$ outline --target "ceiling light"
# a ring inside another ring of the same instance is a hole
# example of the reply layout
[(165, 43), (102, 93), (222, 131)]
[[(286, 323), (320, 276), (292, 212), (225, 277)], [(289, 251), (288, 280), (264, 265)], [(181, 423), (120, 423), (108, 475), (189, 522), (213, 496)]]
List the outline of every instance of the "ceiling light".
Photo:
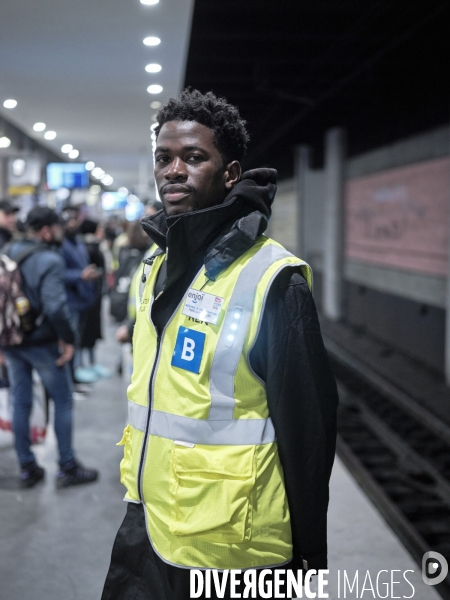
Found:
[(101, 181), (104, 185), (109, 186), (113, 183), (114, 179), (109, 175), (107, 174), (103, 177), (102, 177)]
[(96, 164), (92, 161), (87, 161), (85, 165), (86, 170), (91, 171), (94, 169), (95, 165)]
[(0, 137), (0, 148), (7, 148), (10, 146), (11, 142), (11, 141), (8, 137), (4, 136), (2, 137)]
[(64, 153), (69, 153), (73, 148), (74, 147), (70, 144), (64, 144), (61, 148), (61, 152)]
[(37, 132), (40, 132), (45, 130), (46, 128), (46, 124), (42, 122), (38, 122), (33, 125), (33, 130)]
[(146, 5), (155, 5), (160, 2), (159, 1), (159, 0), (140, 0), (141, 4)]
[(3, 102), (3, 107), (8, 109), (12, 109), (16, 107), (17, 105), (17, 101), (14, 99), (8, 99)]
[(126, 187), (120, 187), (118, 190), (118, 194), (125, 197), (126, 196), (127, 196), (129, 191), (128, 190)]
[(146, 37), (143, 41), (144, 45), (151, 46), (155, 46), (159, 45), (161, 41), (160, 38), (153, 36), (148, 36), (150, 37)]
[(74, 159), (78, 158), (79, 154), (79, 151), (75, 149), (72, 149), (68, 154), (68, 155), (70, 159)]
[(105, 175), (105, 171), (102, 169), (98, 167), (96, 167), (91, 171), (92, 176), (98, 179), (100, 179)]
[(16, 158), (18, 159), (13, 160), (11, 165), (12, 169), (12, 174), (16, 177), (20, 177), (25, 173), (26, 167), (26, 162), (25, 160), (21, 158)]
[(162, 67), (162, 66), (156, 63), (151, 63), (147, 65), (146, 64), (145, 71), (149, 73), (157, 73), (161, 71)]
[(55, 131), (50, 130), (46, 132), (45, 131), (44, 138), (47, 140), (51, 140), (55, 139), (57, 135)]
[(97, 185), (99, 184), (94, 184), (89, 188), (89, 192), (92, 194), (99, 194), (101, 191), (101, 186)]
[(153, 85), (148, 86), (147, 91), (152, 94), (158, 94), (162, 92), (163, 91), (163, 87), (161, 85), (155, 84), (151, 84)]
[(162, 105), (163, 104), (159, 101), (155, 100), (150, 103), (150, 107), (154, 109), (159, 109)]

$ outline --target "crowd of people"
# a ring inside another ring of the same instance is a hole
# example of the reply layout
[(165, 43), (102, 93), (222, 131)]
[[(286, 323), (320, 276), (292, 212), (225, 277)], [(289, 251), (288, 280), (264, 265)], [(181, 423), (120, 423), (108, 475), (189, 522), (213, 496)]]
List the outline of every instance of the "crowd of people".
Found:
[[(68, 206), (59, 214), (45, 206), (36, 206), (30, 210), (24, 222), (17, 222), (18, 207), (8, 200), (0, 200), (0, 319), (0, 363), (6, 376), (13, 408), (12, 425), (17, 455), (20, 465), (20, 486), (31, 488), (45, 477), (44, 470), (37, 462), (31, 447), (30, 418), (33, 400), (33, 370), (37, 371), (44, 387), (47, 398), (54, 402), (54, 424), (59, 453), (59, 468), (56, 479), (57, 488), (96, 481), (98, 470), (84, 467), (75, 455), (72, 443), (72, 400), (90, 393), (98, 378), (111, 376), (111, 371), (98, 363), (95, 350), (98, 340), (102, 338), (102, 299), (105, 294), (111, 295), (111, 314), (119, 322), (127, 322), (127, 301), (132, 276), (151, 242), (141, 229), (138, 221), (129, 223), (116, 218), (102, 223), (87, 217), (79, 207)], [(148, 214), (155, 210), (149, 206)]]

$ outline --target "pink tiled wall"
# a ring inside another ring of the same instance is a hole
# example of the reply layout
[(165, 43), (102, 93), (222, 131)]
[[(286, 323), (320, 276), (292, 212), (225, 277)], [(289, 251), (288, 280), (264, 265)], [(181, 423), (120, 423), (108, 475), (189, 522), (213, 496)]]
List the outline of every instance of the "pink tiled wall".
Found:
[(347, 258), (357, 261), (431, 274), (447, 276), (450, 191), (450, 158), (432, 160), (355, 179), (349, 180), (346, 185), (346, 214), (345, 245)]

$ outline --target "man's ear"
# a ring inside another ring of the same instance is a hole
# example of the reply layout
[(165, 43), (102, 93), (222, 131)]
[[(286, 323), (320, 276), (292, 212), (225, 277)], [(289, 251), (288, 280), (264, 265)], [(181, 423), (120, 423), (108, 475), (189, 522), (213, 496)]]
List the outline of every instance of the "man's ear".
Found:
[(225, 176), (225, 186), (227, 190), (231, 190), (239, 181), (241, 177), (242, 171), (239, 161), (233, 161), (226, 165)]

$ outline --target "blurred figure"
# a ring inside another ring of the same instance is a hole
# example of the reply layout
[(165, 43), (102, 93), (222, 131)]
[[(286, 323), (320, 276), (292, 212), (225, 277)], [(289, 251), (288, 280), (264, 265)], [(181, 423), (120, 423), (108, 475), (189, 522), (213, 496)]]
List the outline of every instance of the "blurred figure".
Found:
[(119, 256), (121, 248), (126, 247), (129, 243), (129, 239), (128, 232), (129, 224), (127, 220), (123, 220), (120, 227), (121, 230), (118, 232), (112, 243), (112, 266), (114, 271), (117, 271), (119, 267)]
[(127, 314), (128, 295), (132, 278), (145, 253), (149, 248), (151, 244), (149, 237), (144, 233), (140, 225), (140, 221), (134, 221), (129, 225), (128, 232), (128, 243), (120, 249), (118, 257), (118, 268), (116, 272), (115, 288), (110, 292), (111, 302), (110, 311), (112, 316), (118, 321), (122, 321), (126, 318)]
[(59, 453), (59, 470), (56, 477), (56, 487), (66, 487), (95, 481), (99, 475), (96, 470), (83, 468), (75, 459), (72, 443), (72, 391), (70, 377), (67, 365), (74, 353), (74, 333), (64, 282), (64, 262), (58, 251), (63, 238), (63, 230), (56, 212), (46, 207), (35, 207), (30, 212), (27, 219), (29, 230), (27, 239), (15, 243), (10, 247), (9, 256), (14, 260), (20, 261), (23, 291), (37, 317), (33, 328), (18, 345), (3, 347), (10, 379), (13, 402), (13, 429), (15, 437), (15, 445), (21, 469), (20, 482), (22, 487), (31, 488), (44, 478), (44, 469), (38, 465), (31, 449), (29, 423), (32, 405), (32, 370), (36, 369), (44, 385), (54, 402), (55, 410), (54, 424)]
[(12, 240), (15, 229), (16, 219), (16, 213), (20, 210), (14, 206), (7, 200), (0, 200), (0, 249)]
[(81, 368), (83, 365), (83, 354), (84, 350), (88, 350), (89, 360), (89, 365), (100, 377), (108, 377), (111, 373), (106, 367), (96, 364), (95, 355), (95, 347), (97, 340), (102, 339), (102, 300), (105, 269), (105, 258), (100, 248), (101, 239), (99, 236), (102, 232), (97, 221), (86, 219), (81, 224), (80, 231), (88, 253), (90, 264), (96, 265), (97, 271), (100, 276), (94, 283), (97, 295), (94, 304), (84, 311), (82, 320), (83, 324), (80, 343), (81, 351)]
[[(87, 248), (79, 235), (80, 229), (80, 217), (79, 210), (74, 207), (68, 207), (63, 213), (65, 228), (61, 251), (66, 266), (65, 273), (65, 280), (68, 303), (76, 333), (75, 345), (76, 349), (72, 367), (74, 382), (81, 384), (93, 383), (98, 379), (98, 375), (94, 371), (81, 368), (80, 342), (80, 332), (83, 331), (85, 311), (96, 302), (97, 292), (95, 283), (102, 275), (95, 264), (91, 263)], [(77, 391), (86, 391), (85, 389), (77, 388)]]

